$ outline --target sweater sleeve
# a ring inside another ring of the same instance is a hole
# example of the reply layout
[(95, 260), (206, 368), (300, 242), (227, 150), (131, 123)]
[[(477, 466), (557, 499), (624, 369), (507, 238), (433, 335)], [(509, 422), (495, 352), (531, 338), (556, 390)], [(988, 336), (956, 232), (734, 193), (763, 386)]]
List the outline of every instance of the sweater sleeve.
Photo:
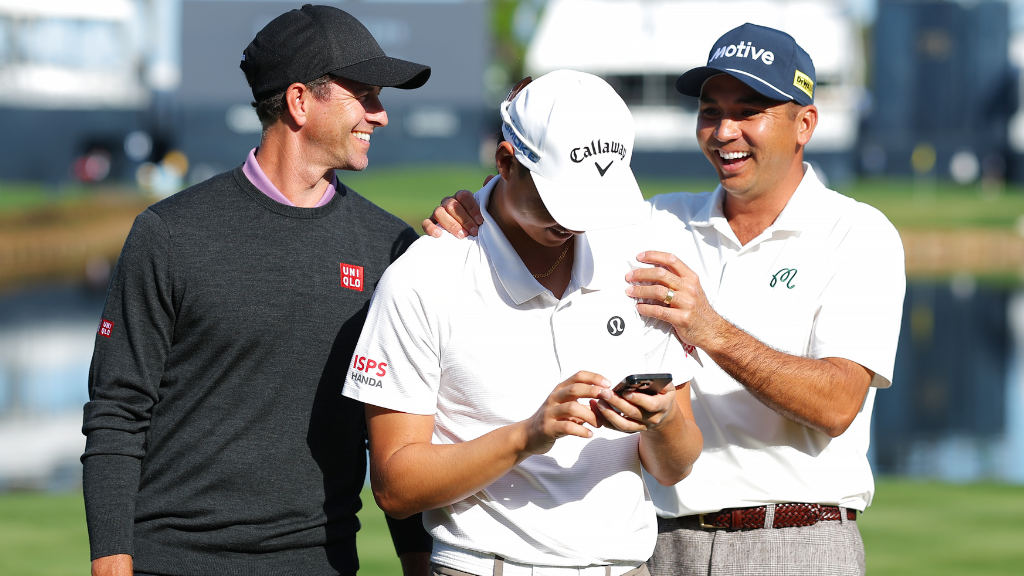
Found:
[(175, 319), (172, 292), (169, 231), (163, 221), (150, 209), (137, 216), (120, 256), (108, 292), (89, 374), (89, 401), (84, 408), (83, 431), (87, 438), (83, 462), (83, 488), (92, 559), (115, 554), (133, 554), (133, 532), (135, 500), (139, 487), (141, 463), (146, 451), (146, 436), (170, 346)]
[(422, 513), (418, 513), (402, 520), (398, 520), (386, 515), (385, 516), (397, 555), (408, 553), (431, 553), (433, 537), (423, 528)]

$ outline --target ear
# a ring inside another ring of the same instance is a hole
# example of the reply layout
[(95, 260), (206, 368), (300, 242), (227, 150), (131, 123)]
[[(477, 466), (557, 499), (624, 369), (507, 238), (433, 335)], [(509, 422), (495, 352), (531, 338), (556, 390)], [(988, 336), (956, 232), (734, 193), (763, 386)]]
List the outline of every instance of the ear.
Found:
[(285, 96), (285, 101), (286, 109), (283, 115), (290, 123), (298, 127), (304, 126), (309, 117), (312, 95), (308, 88), (302, 83), (293, 83), (286, 89)]
[(818, 121), (818, 110), (814, 104), (803, 107), (797, 114), (796, 122), (797, 130), (797, 141), (801, 146), (805, 146), (810, 140)]
[(506, 142), (500, 142), (495, 151), (495, 164), (500, 176), (504, 181), (509, 182), (516, 172), (514, 152), (510, 143)]

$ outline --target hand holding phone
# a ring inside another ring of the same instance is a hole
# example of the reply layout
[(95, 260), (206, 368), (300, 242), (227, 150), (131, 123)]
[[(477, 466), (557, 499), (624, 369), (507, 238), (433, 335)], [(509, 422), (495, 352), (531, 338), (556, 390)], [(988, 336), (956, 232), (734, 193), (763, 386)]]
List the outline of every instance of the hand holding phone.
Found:
[(672, 375), (668, 373), (660, 373), (656, 374), (635, 374), (625, 377), (612, 391), (621, 397), (625, 392), (635, 392), (650, 395), (654, 395), (659, 394), (663, 388), (672, 382)]
[[(672, 381), (672, 375), (667, 373), (657, 374), (634, 374), (625, 378), (610, 391), (614, 393), (601, 400), (591, 401), (592, 408), (604, 419), (603, 425), (628, 433), (639, 432), (660, 426), (662, 419), (672, 411), (675, 405), (674, 389), (669, 388)], [(627, 398), (622, 396), (628, 392), (634, 392)]]

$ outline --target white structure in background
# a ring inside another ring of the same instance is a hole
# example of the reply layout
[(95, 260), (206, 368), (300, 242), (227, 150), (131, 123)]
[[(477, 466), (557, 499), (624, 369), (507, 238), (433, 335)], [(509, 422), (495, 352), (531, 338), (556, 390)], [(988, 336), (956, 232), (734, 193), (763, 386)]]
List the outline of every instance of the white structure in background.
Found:
[(1006, 400), (1006, 430), (1004, 450), (1001, 461), (1004, 462), (1001, 478), (1007, 481), (1024, 485), (1024, 291), (1018, 291), (1011, 299), (1008, 313), (1013, 345), (1008, 380)]
[(75, 322), (48, 322), (38, 326), (17, 328), (0, 332), (0, 400), (0, 490), (6, 486), (43, 487), (52, 485), (55, 480), (73, 484), (80, 482), (80, 458), (85, 446), (85, 438), (82, 434), (82, 406), (88, 401), (87, 378), (97, 326), (93, 323)]
[(570, 68), (599, 75), (614, 85), (632, 110), (636, 123), (636, 149), (643, 151), (699, 151), (694, 135), (696, 124), (696, 104), (681, 105), (681, 96), (675, 92), (674, 82), (681, 73), (706, 63), (709, 50), (723, 33), (748, 21), (788, 32), (811, 54), (816, 69), (817, 85), (815, 100), (821, 114), (809, 152), (842, 152), (854, 149), (864, 97), (864, 52), (855, 22), (850, 18), (843, 2), (824, 0), (759, 0), (722, 2), (703, 0), (550, 0), (527, 50), (525, 69), (535, 76), (560, 68)]
[[(1018, 99), (1016, 111), (1010, 120), (1008, 128), (1008, 139), (1012, 151), (1018, 154), (1024, 154), (1024, 30), (1016, 30), (1011, 32), (1009, 55), (1010, 64), (1018, 70), (1018, 80), (1017, 93)], [(1024, 8), (1020, 11), (1024, 14)]]
[(139, 27), (133, 24), (140, 15), (134, 0), (0, 0), (0, 106), (63, 109), (96, 109), (100, 108), (139, 109), (147, 106), (149, 95), (140, 75), (143, 61), (140, 39), (134, 36)]

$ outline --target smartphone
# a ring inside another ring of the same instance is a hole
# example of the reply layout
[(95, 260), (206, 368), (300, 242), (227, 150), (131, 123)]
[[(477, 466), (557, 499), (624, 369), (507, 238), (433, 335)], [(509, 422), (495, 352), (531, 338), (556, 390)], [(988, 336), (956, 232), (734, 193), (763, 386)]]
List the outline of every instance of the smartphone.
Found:
[(620, 396), (624, 393), (630, 391), (651, 395), (657, 394), (672, 381), (672, 375), (668, 373), (661, 373), (657, 374), (636, 374), (625, 377), (620, 383), (616, 385), (613, 391)]

